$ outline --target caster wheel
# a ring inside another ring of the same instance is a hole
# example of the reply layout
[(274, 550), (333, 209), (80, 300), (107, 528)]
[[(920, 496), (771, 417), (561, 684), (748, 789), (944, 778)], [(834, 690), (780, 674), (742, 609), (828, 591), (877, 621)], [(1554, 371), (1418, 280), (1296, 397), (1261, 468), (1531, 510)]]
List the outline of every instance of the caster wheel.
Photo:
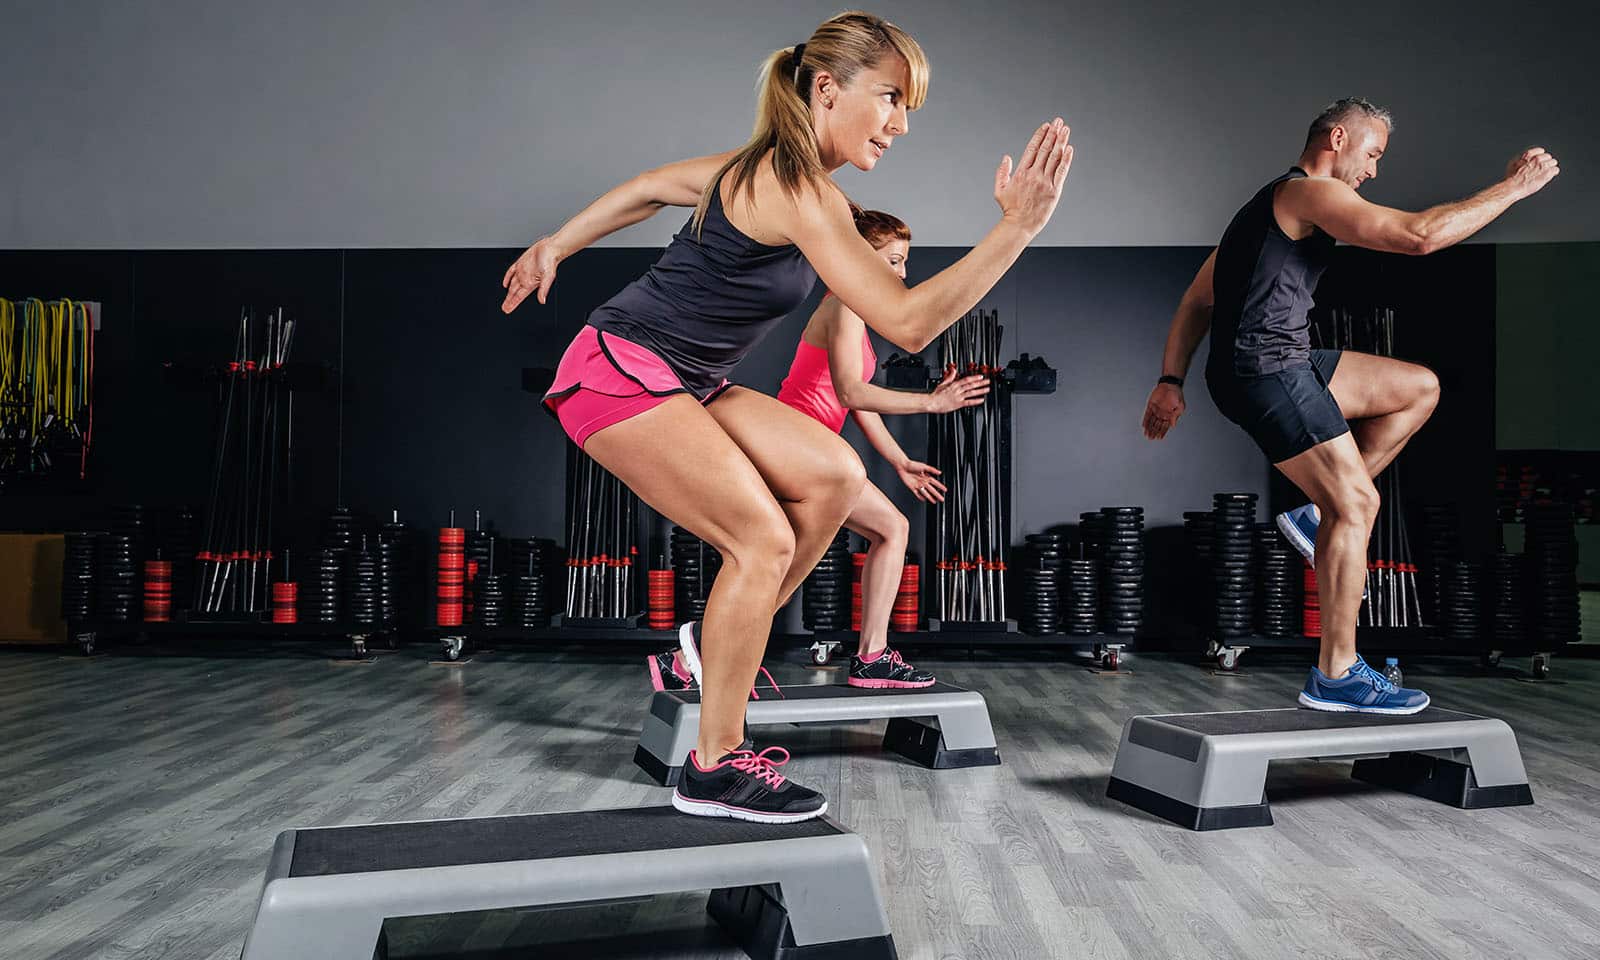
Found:
[(1104, 653), (1101, 658), (1101, 662), (1102, 668), (1108, 671), (1115, 671), (1119, 669), (1120, 665), (1120, 659), (1118, 651), (1110, 650)]
[(1220, 669), (1226, 671), (1233, 671), (1237, 669), (1239, 655), (1237, 651), (1225, 648), (1218, 654), (1217, 663)]
[(1481, 663), (1484, 668), (1489, 669), (1493, 669), (1499, 667), (1502, 657), (1501, 651), (1491, 651), (1483, 654), (1481, 658)]
[(84, 656), (93, 656), (95, 649), (95, 641), (93, 637), (89, 637), (80, 641), (80, 647), (81, 651)]
[(1532, 674), (1535, 679), (1543, 680), (1549, 678), (1551, 669), (1550, 655), (1546, 654), (1537, 654), (1533, 657), (1532, 664)]
[(442, 651), (446, 660), (451, 661), (456, 661), (460, 659), (464, 645), (464, 638), (460, 637), (448, 637), (442, 639)]
[(817, 642), (811, 646), (811, 660), (813, 664), (820, 666), (826, 665), (831, 662), (834, 650), (834, 644), (823, 642)]

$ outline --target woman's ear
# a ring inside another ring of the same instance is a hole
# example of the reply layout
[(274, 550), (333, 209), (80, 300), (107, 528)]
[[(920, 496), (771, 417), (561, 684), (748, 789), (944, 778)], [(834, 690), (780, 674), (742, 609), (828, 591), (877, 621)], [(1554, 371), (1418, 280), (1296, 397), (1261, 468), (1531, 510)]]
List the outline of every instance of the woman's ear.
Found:
[(825, 71), (817, 71), (813, 77), (812, 103), (819, 105), (825, 109), (831, 109), (838, 93), (839, 86), (831, 74)]

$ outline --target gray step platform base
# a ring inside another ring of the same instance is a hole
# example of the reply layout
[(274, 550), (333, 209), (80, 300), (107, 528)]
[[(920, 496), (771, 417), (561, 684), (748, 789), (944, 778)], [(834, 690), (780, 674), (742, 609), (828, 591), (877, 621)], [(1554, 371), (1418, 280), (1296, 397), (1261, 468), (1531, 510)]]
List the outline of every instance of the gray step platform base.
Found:
[(710, 889), (708, 912), (756, 960), (894, 960), (897, 956), (866, 846), (860, 838), (826, 817), (795, 824), (770, 825), (688, 816), (665, 807), (385, 824), (285, 831), (277, 839), (242, 960), (347, 960), (385, 955), (384, 923), (387, 919), (475, 911), (572, 906)]
[[(985, 700), (977, 692), (939, 682), (923, 689), (868, 689), (839, 684), (783, 687), (781, 694), (770, 688), (757, 688), (761, 698), (747, 704), (746, 726), (789, 724), (823, 724), (888, 718), (883, 747), (925, 766), (940, 769), (993, 765), (1001, 763)], [(634, 761), (659, 784), (673, 786), (680, 780), (683, 762), (696, 743), (700, 716), (699, 690), (657, 691), (649, 702)], [(936, 726), (921, 722), (919, 718), (934, 718)]]
[(1289, 709), (1133, 717), (1125, 724), (1106, 795), (1196, 831), (1270, 825), (1274, 820), (1265, 793), (1266, 768), (1270, 760), (1357, 758), (1351, 775), (1361, 780), (1466, 809), (1531, 804), (1533, 800), (1513, 731), (1503, 721), (1433, 707), (1408, 717)]

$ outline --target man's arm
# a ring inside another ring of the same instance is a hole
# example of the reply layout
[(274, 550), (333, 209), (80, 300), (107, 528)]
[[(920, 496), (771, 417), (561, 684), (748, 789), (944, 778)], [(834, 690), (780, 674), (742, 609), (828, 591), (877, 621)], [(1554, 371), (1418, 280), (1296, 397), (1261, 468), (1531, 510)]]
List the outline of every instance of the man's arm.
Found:
[[(1214, 269), (1216, 254), (1214, 249), (1203, 263), (1181, 299), (1169, 330), (1162, 361), (1162, 375), (1181, 379), (1186, 376), (1194, 353), (1209, 330), (1214, 302)], [(1181, 386), (1170, 383), (1158, 383), (1149, 397), (1142, 422), (1143, 432), (1149, 439), (1162, 439), (1187, 409)]]
[(1315, 226), (1344, 243), (1383, 252), (1423, 255), (1454, 245), (1470, 237), (1502, 214), (1514, 203), (1539, 191), (1560, 172), (1556, 159), (1542, 148), (1530, 148), (1510, 161), (1504, 179), (1464, 200), (1438, 205), (1419, 212), (1403, 211), (1366, 202), (1350, 185), (1333, 178), (1306, 178), (1287, 182), (1278, 190), (1274, 210), (1287, 219)]

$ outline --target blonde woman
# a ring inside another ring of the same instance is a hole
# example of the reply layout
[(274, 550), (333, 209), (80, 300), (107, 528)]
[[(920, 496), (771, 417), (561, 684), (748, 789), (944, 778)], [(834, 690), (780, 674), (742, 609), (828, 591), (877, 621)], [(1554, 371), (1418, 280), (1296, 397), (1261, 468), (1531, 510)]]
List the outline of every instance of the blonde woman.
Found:
[(694, 213), (650, 271), (596, 310), (564, 354), (545, 404), (572, 439), (659, 513), (710, 543), (724, 558), (702, 622), (683, 625), (679, 639), (702, 688), (700, 728), (672, 802), (682, 813), (768, 822), (796, 822), (826, 813), (826, 798), (778, 773), (788, 754), (779, 746), (757, 752), (745, 738), (744, 710), (774, 616), (814, 565), (860, 496), (866, 474), (857, 456), (837, 434), (771, 397), (728, 383), (726, 375), (779, 320), (803, 301), (818, 277), (872, 328), (903, 349), (918, 351), (973, 306), (995, 284), (1052, 215), (1071, 163), (1068, 132), (1059, 119), (1038, 128), (1016, 166), (1005, 157), (994, 179), (1002, 219), (964, 258), (911, 290), (894, 278), (855, 228), (849, 203), (829, 174), (847, 163), (869, 172), (908, 126), (908, 114), (925, 99), (929, 67), (920, 46), (900, 28), (868, 13), (848, 12), (825, 21), (805, 43), (769, 54), (762, 71), (755, 134), (737, 151), (668, 164), (615, 187), (519, 257), (504, 276), (506, 313), (533, 294), (543, 304), (562, 258), (667, 206), (694, 206)]
[[(977, 374), (957, 379), (952, 369), (931, 393), (890, 390), (870, 384), (877, 358), (863, 320), (829, 292), (807, 322), (788, 373), (776, 398), (838, 433), (852, 416), (872, 446), (885, 458), (917, 499), (931, 503), (942, 502), (946, 490), (935, 467), (909, 458), (883, 423), (881, 414), (939, 414), (982, 403), (989, 389), (988, 378)], [(862, 574), (862, 623), (857, 648), (847, 672), (847, 685), (879, 689), (927, 688), (937, 680), (931, 672), (915, 668), (887, 646), (889, 620), (901, 580), (910, 522), (877, 486), (868, 481), (843, 525), (867, 539), (868, 547)], [(883, 211), (854, 210), (855, 226), (894, 275), (904, 282), (912, 232), (902, 220)], [(694, 683), (682, 650), (646, 658), (654, 689), (684, 689)]]

